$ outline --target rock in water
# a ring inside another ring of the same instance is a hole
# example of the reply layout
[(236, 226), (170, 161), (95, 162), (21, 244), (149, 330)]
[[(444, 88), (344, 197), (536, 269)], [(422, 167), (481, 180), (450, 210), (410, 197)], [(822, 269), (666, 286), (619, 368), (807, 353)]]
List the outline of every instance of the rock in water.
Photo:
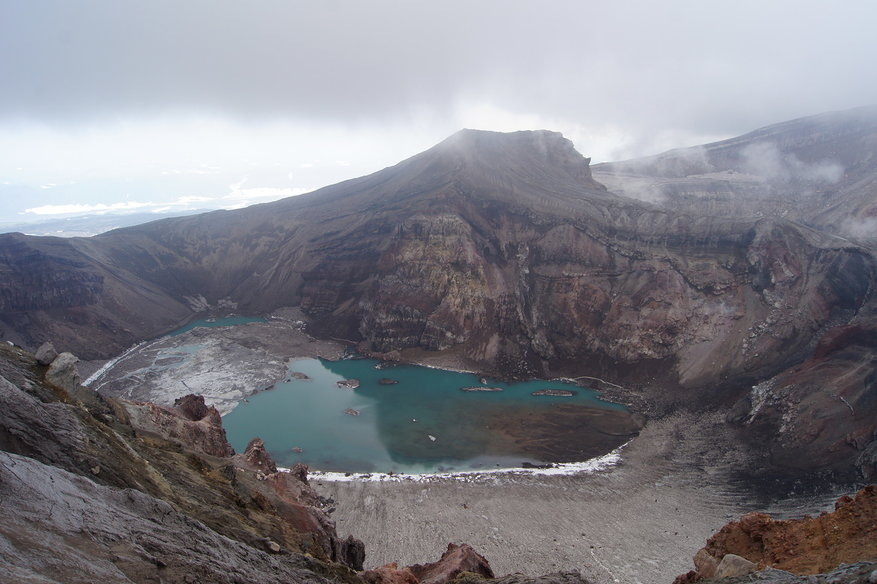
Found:
[(546, 389), (533, 391), (530, 395), (537, 396), (566, 397), (572, 397), (578, 394), (577, 392), (572, 390)]

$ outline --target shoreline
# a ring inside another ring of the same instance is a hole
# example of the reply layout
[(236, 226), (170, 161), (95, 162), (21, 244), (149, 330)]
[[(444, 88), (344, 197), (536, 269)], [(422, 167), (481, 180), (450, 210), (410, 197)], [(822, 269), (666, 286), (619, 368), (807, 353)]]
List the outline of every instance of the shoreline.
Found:
[[(356, 481), (377, 482), (428, 482), (432, 480), (458, 480), (464, 482), (470, 482), (496, 478), (497, 475), (505, 477), (528, 476), (566, 476), (584, 473), (593, 473), (609, 470), (622, 461), (622, 451), (630, 442), (624, 444), (603, 455), (579, 462), (561, 463), (554, 463), (544, 466), (499, 468), (495, 469), (422, 473), (387, 473), (375, 472), (369, 473), (308, 470), (309, 479), (333, 482), (352, 482)], [(278, 470), (289, 471), (288, 468), (278, 467)]]
[(489, 561), (496, 575), (515, 573), (536, 576), (561, 569), (577, 569), (595, 584), (632, 584), (672, 582), (675, 577), (693, 569), (692, 557), (720, 527), (748, 512), (778, 510), (786, 515), (818, 512), (832, 506), (837, 494), (827, 492), (802, 502), (791, 494), (757, 508), (754, 485), (737, 480), (737, 470), (758, 467), (758, 458), (737, 442), (719, 412), (706, 413), (680, 412), (647, 422), (640, 435), (623, 446), (616, 461), (594, 472), (559, 474), (500, 472), (471, 476), (433, 476), (417, 479), (348, 477), (344, 480), (309, 472), (309, 482), (323, 496), (332, 498), (337, 508), (333, 515), (340, 536), (350, 533), (365, 541), (367, 569), (397, 561), (400, 566), (432, 559), (450, 542), (470, 544)]

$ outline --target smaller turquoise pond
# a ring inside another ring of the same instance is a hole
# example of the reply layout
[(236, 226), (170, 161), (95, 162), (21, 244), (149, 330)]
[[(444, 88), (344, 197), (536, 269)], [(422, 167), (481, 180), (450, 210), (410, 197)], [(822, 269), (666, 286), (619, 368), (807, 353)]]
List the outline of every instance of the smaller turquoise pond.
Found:
[(193, 321), (182, 327), (171, 332), (166, 336), (176, 336), (184, 333), (196, 328), (204, 327), (204, 328), (233, 326), (255, 322), (267, 322), (263, 317), (232, 316), (229, 317), (198, 320)]
[[(407, 365), (378, 368), (379, 362), (369, 359), (334, 361), (302, 359), (291, 362), (289, 379), (239, 405), (222, 420), (232, 446), (241, 453), (252, 438), (261, 437), (280, 467), (300, 462), (322, 471), (419, 473), (520, 467), (522, 463), (579, 462), (608, 452), (637, 432), (624, 406), (599, 400), (593, 391), (560, 381), (533, 381), (509, 384), (487, 379), (485, 384), (475, 375)], [(535, 391), (550, 389), (575, 393), (567, 396), (531, 395)], [(338, 381), (355, 379), (360, 383), (355, 389), (339, 386)], [(460, 388), (498, 388), (502, 391), (464, 391)]]

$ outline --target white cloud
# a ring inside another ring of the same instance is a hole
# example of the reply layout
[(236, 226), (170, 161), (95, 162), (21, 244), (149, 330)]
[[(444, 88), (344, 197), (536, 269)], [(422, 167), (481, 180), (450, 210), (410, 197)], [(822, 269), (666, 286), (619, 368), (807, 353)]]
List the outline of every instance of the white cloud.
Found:
[(249, 178), (245, 178), (235, 183), (229, 185), (230, 192), (221, 198), (229, 203), (223, 203), (222, 208), (231, 209), (239, 208), (259, 202), (266, 202), (310, 192), (315, 189), (304, 187), (268, 187), (270, 186), (242, 188)]
[(109, 204), (97, 203), (99, 204), (76, 204), (46, 205), (25, 209), (25, 213), (40, 215), (59, 215), (93, 213), (103, 213), (138, 209), (153, 206), (153, 203), (144, 203), (129, 201)]

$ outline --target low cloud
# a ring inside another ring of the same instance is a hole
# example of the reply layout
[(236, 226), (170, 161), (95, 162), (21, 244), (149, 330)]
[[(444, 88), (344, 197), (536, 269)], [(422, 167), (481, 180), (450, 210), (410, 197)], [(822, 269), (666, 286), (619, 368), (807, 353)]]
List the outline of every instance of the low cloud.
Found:
[(877, 238), (877, 218), (871, 217), (859, 219), (850, 219), (843, 223), (841, 230), (844, 234), (855, 238), (864, 239), (873, 239)]
[(72, 204), (46, 205), (25, 209), (24, 213), (38, 215), (66, 215), (92, 213), (102, 214), (112, 212), (126, 211), (154, 206), (154, 203), (144, 203), (132, 201), (123, 202), (108, 204)]
[(746, 146), (742, 151), (742, 168), (746, 173), (758, 176), (767, 182), (781, 183), (798, 182), (812, 182), (832, 184), (838, 182), (843, 176), (844, 168), (836, 162), (827, 159), (807, 164), (802, 161), (793, 153), (784, 153), (772, 142), (760, 142)]

